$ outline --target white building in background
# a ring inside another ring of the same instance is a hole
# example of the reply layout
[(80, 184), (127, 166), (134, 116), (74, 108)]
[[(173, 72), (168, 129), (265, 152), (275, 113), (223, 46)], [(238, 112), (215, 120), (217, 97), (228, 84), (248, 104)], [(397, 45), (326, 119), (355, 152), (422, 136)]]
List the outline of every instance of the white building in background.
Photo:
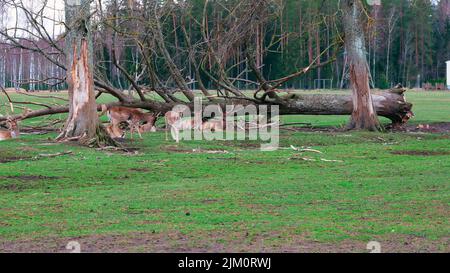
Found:
[(447, 66), (447, 88), (450, 89), (450, 61), (448, 61), (446, 62)]

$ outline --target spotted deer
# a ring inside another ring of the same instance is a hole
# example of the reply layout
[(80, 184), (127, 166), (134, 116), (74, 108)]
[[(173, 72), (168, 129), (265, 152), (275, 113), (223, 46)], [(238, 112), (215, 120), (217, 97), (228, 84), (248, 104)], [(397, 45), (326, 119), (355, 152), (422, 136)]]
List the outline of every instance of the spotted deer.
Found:
[(20, 131), (19, 129), (17, 120), (9, 119), (7, 121), (9, 128), (8, 130), (0, 130), (0, 141), (17, 138), (20, 136)]
[(112, 124), (110, 124), (105, 128), (107, 132), (110, 136), (111, 138), (115, 139), (120, 138), (124, 138), (125, 134), (125, 130), (121, 129), (119, 126), (115, 126)]
[(155, 124), (158, 117), (159, 116), (152, 113), (145, 113), (138, 109), (131, 108), (118, 106), (110, 107), (108, 108), (105, 104), (102, 107), (102, 114), (107, 113), (108, 118), (111, 124), (106, 128), (110, 132), (116, 132), (112, 134), (118, 133), (120, 129), (120, 125), (125, 122), (128, 123), (130, 131), (132, 138), (134, 132), (137, 132), (140, 138), (142, 138), (142, 133), (149, 132), (156, 132)]

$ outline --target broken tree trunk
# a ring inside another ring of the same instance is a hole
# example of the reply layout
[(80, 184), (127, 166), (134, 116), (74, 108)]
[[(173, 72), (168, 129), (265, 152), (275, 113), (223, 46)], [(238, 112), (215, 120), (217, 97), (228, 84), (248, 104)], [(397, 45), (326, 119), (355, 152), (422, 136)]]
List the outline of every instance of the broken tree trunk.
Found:
[[(353, 104), (354, 102), (352, 95), (332, 95), (318, 94), (306, 95), (292, 94), (284, 98), (285, 104), (280, 109), (280, 113), (295, 115), (299, 114), (312, 115), (350, 115), (355, 112)], [(391, 120), (393, 127), (398, 127), (407, 122), (413, 115), (412, 109), (413, 105), (407, 102), (404, 94), (407, 90), (399, 86), (387, 91), (373, 93), (370, 99), (373, 103), (373, 106), (377, 115), (385, 117)]]
[(62, 132), (56, 139), (61, 141), (70, 140), (76, 140), (82, 144), (87, 144), (96, 146), (100, 145), (98, 140), (110, 142), (100, 126), (97, 115), (97, 107), (95, 99), (93, 72), (93, 53), (89, 22), (90, 12), (90, 0), (66, 0), (65, 3), (67, 34), (65, 39), (66, 47), (67, 78), (69, 98), (69, 114)]
[(365, 40), (361, 17), (363, 13), (363, 8), (362, 3), (358, 0), (343, 0), (341, 4), (343, 12), (343, 19), (345, 34), (345, 47), (349, 62), (350, 79), (353, 96), (353, 109), (348, 129), (376, 131), (380, 130), (381, 128), (374, 106), (374, 102), (371, 95), (369, 81), (369, 69), (366, 57)]

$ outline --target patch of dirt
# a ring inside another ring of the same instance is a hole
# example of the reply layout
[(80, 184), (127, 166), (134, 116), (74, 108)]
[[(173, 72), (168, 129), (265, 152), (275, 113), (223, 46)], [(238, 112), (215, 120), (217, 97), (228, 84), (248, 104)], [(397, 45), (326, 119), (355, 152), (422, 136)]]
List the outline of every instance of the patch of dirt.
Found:
[(22, 176), (0, 176), (0, 179), (13, 179), (23, 181), (25, 182), (30, 181), (50, 180), (52, 180), (61, 179), (58, 177), (50, 177), (38, 175), (38, 176), (33, 175), (27, 176), (28, 175), (24, 175)]
[(0, 157), (0, 164), (4, 163), (8, 163), (20, 161), (28, 161), (34, 159), (31, 157), (19, 157), (13, 156), (9, 156), (7, 157)]
[(437, 156), (450, 155), (450, 151), (421, 151), (415, 150), (417, 151), (412, 150), (410, 151), (392, 151), (391, 154), (398, 155), (420, 156), (427, 156), (425, 157), (433, 156)]
[[(184, 253), (246, 253), (250, 252), (257, 253), (368, 253), (367, 242), (351, 240), (347, 240), (331, 243), (325, 243), (306, 239), (299, 235), (268, 234), (254, 235), (247, 232), (228, 234), (227, 238), (223, 233), (216, 233), (185, 235), (178, 232), (168, 233), (158, 233), (151, 231), (147, 233), (134, 233), (123, 235), (94, 235), (76, 238), (48, 238), (36, 240), (8, 241), (0, 242), (0, 253), (66, 253), (71, 251), (65, 248), (70, 241), (77, 241), (80, 245), (82, 253), (126, 253), (133, 252)], [(380, 243), (382, 253), (430, 253), (439, 252), (446, 253), (450, 251), (449, 244), (449, 238), (444, 238), (434, 241), (421, 237), (400, 235), (383, 238), (373, 238)]]
[(341, 133), (349, 131), (344, 128), (330, 127), (307, 127), (285, 126), (287, 127), (283, 127), (279, 129), (283, 131), (300, 132), (312, 132), (331, 133)]
[[(450, 122), (442, 122), (438, 123), (422, 124), (417, 125), (411, 124), (407, 124), (399, 128), (391, 128), (390, 131), (395, 132), (418, 133), (450, 133)], [(343, 127), (319, 127), (321, 128), (313, 127), (282, 127), (281, 130), (296, 132), (311, 132), (334, 133), (338, 133), (349, 132)]]
[(235, 142), (225, 142), (225, 145), (233, 147), (243, 148), (246, 149), (246, 148), (250, 149), (254, 149), (259, 148), (261, 147), (261, 143), (251, 143), (244, 141), (239, 141)]
[(13, 192), (22, 191), (27, 189), (31, 189), (39, 187), (43, 184), (39, 182), (45, 181), (61, 179), (58, 177), (54, 177), (40, 176), (29, 175), (31, 176), (0, 176), (0, 180), (15, 180), (19, 182), (12, 183), (0, 184), (0, 190), (15, 191)]
[(132, 168), (130, 169), (129, 170), (129, 171), (136, 172), (140, 172), (147, 173), (152, 171), (148, 168)]
[(407, 132), (422, 133), (450, 133), (450, 122), (442, 122), (440, 123), (436, 123), (424, 124), (414, 125), (408, 124), (402, 128), (393, 130), (396, 131)]
[(26, 146), (27, 147), (21, 147), (16, 149), (23, 152), (36, 152), (40, 150), (37, 149), (32, 147)]

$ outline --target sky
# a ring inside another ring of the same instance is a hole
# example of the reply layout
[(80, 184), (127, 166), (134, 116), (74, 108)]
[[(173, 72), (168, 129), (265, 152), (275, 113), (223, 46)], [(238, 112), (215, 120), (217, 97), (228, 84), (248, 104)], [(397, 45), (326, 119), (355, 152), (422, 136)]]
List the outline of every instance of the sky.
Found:
[[(63, 21), (64, 17), (64, 0), (15, 0), (17, 2), (22, 2), (29, 10), (36, 11), (41, 10), (41, 9), (46, 1), (47, 3), (44, 9), (44, 15), (50, 18), (55, 18), (59, 22)], [(13, 27), (17, 23), (21, 26), (26, 26), (26, 20), (24, 19), (24, 15), (19, 11), (17, 12), (11, 7), (8, 9), (6, 22), (2, 22), (9, 27)], [(54, 24), (52, 19), (44, 19), (44, 25), (49, 33), (53, 33), (53, 28)], [(61, 34), (64, 30), (64, 26), (61, 24), (57, 24), (55, 27), (55, 35)], [(390, 0), (365, 0), (371, 3), (377, 3), (380, 1), (382, 3)], [(432, 0), (435, 4), (439, 2), (439, 0)], [(0, 0), (8, 2), (13, 0)], [(0, 26), (2, 23), (0, 21)], [(19, 18), (17, 22), (17, 18)]]
[[(64, 17), (64, 0), (22, 0), (23, 4), (27, 7), (28, 10), (35, 12), (40, 11), (44, 5), (43, 15), (48, 18), (43, 20), (43, 24), (49, 33), (52, 34), (54, 25), (55, 27), (55, 35), (59, 34), (63, 31), (64, 27), (63, 25), (58, 23), (55, 25), (53, 19), (54, 17), (57, 22), (63, 21)], [(20, 26), (26, 26), (26, 20), (23, 12), (19, 9), (17, 10), (11, 6), (7, 7), (7, 16), (4, 20), (3, 24), (10, 28), (14, 27), (16, 23)], [(45, 6), (45, 1), (47, 3)]]

